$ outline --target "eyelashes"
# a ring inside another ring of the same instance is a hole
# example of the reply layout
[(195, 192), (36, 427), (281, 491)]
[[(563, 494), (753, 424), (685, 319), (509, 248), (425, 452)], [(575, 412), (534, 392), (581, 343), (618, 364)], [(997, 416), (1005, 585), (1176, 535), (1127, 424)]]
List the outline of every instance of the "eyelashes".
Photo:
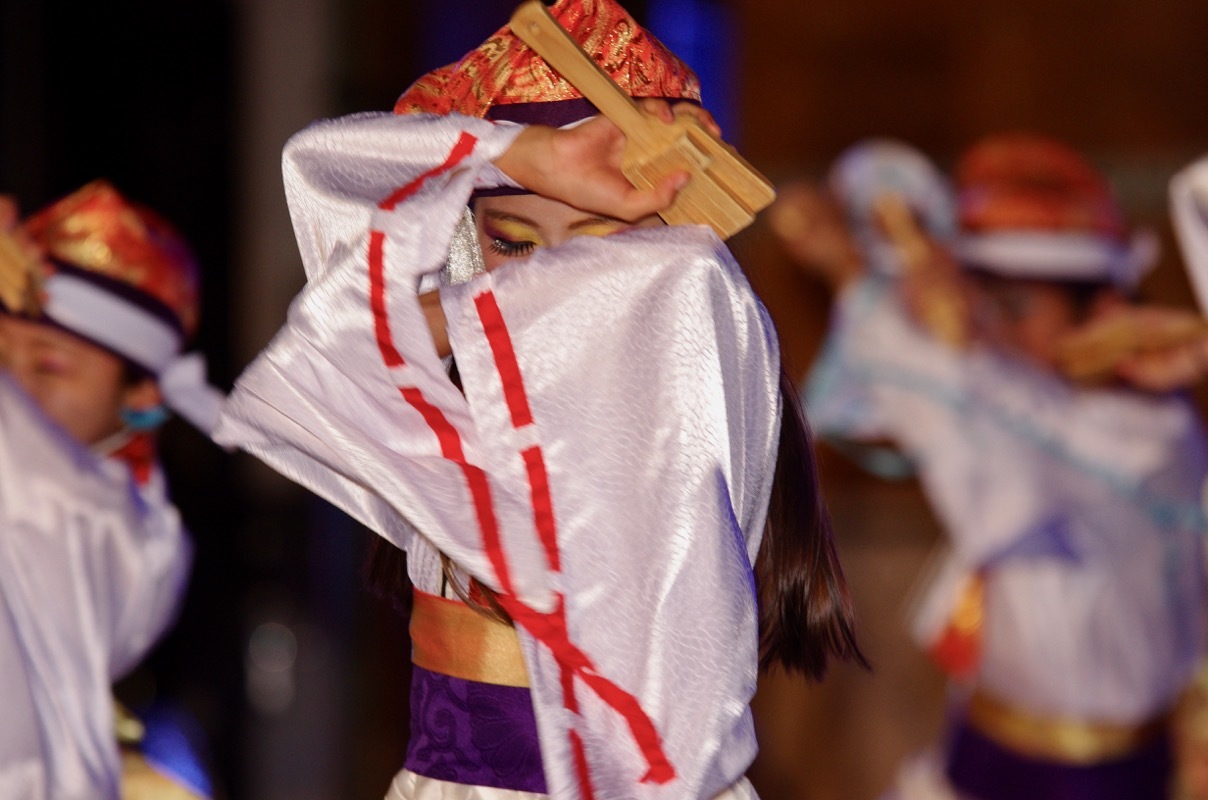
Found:
[(513, 241), (497, 236), (492, 238), (489, 249), (496, 254), (506, 257), (519, 257), (529, 255), (536, 247), (536, 242), (526, 240), (520, 241)]

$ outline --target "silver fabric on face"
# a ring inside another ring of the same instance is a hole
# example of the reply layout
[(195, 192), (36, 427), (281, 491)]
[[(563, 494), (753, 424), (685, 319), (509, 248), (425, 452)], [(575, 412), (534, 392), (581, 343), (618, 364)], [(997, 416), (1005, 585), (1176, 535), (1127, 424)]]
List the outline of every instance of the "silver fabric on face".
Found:
[(482, 250), (478, 241), (475, 221), (472, 211), (466, 206), (453, 234), (447, 260), (441, 272), (441, 284), (448, 286), (463, 283), (486, 271)]

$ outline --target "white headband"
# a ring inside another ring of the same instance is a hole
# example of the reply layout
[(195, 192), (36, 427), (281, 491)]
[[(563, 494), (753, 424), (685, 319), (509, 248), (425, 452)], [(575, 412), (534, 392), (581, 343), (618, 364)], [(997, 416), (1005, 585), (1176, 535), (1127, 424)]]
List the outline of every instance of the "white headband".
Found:
[(50, 275), (43, 283), (45, 298), (43, 308), (45, 315), (55, 323), (126, 358), (152, 373), (157, 375), (175, 359), (182, 346), (181, 334), (171, 324), (135, 303), (110, 292), (81, 276), (61, 272)]
[(1108, 238), (1091, 234), (1062, 233), (1027, 231), (1006, 231), (992, 233), (961, 235), (954, 244), (954, 253), (960, 261), (1006, 277), (1030, 277), (1055, 280), (1106, 281), (1124, 289), (1133, 289), (1156, 262), (1158, 254), (1158, 243), (1151, 231), (1138, 231), (1128, 247)]
[(173, 325), (134, 302), (113, 293), (81, 276), (60, 272), (48, 276), (43, 283), (44, 297), (43, 312), (49, 320), (125, 358), (156, 376), (165, 404), (207, 434), (213, 429), (224, 395), (206, 382), (204, 361), (199, 354), (181, 356), (182, 335)]

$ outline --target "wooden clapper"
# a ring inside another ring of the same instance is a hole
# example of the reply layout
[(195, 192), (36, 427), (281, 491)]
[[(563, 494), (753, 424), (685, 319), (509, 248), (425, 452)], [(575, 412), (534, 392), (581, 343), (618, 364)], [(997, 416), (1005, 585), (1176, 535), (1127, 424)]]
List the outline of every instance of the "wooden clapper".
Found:
[(669, 224), (707, 224), (724, 240), (751, 224), (757, 212), (769, 205), (775, 197), (774, 186), (728, 145), (716, 137), (693, 118), (681, 117), (671, 125), (643, 114), (636, 105), (553, 18), (540, 0), (527, 0), (518, 7), (510, 21), (511, 30), (588, 99), (625, 134), (627, 141), (622, 168), (625, 175), (638, 189), (648, 189), (673, 172), (688, 171), (693, 179), (679, 192), (673, 205), (659, 215)]
[(1057, 368), (1067, 377), (1079, 383), (1092, 384), (1102, 383), (1114, 379), (1117, 366), (1128, 358), (1148, 352), (1177, 347), (1208, 336), (1208, 320), (1201, 318), (1174, 319), (1163, 325), (1160, 330), (1142, 331), (1135, 319), (1127, 314), (1093, 323), (1086, 329), (1069, 334), (1058, 343)]
[(946, 274), (944, 266), (936, 263), (932, 244), (923, 231), (905, 199), (895, 192), (885, 192), (874, 201), (874, 215), (884, 234), (898, 255), (904, 275), (917, 277), (925, 287), (917, 309), (923, 325), (936, 337), (950, 346), (961, 348), (968, 344), (968, 309), (954, 275)]
[(0, 230), (0, 300), (10, 312), (33, 313), (38, 312), (38, 286), (35, 278), (36, 260), (31, 258), (9, 232)]

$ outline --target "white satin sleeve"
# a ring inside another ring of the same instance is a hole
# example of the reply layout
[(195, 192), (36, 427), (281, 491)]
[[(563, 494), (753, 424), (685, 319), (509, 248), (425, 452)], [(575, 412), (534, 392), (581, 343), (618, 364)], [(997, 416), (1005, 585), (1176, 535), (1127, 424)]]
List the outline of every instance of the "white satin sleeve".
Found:
[[(778, 353), (770, 320), (722, 243), (705, 228), (680, 226), (574, 241), (440, 292), (465, 393), (456, 390), (444, 372), (418, 304), (418, 278), (441, 269), (455, 226), (473, 187), (499, 180), (491, 161), (508, 147), (516, 130), (470, 119), (361, 116), (319, 124), (298, 135), (285, 150), (286, 185), (308, 281), (283, 330), (238, 381), (216, 433), (220, 442), (245, 448), (288, 476), (328, 498), (404, 549), (413, 549), (412, 529), (502, 596), (518, 624), (530, 673), (546, 772), (555, 797), (581, 796), (572, 742), (581, 741), (597, 795), (663, 799), (713, 796), (740, 778), (756, 752), (748, 704), (755, 687), (757, 630), (751, 560), (758, 548), (775, 462), (779, 418)], [(664, 782), (641, 780), (655, 763)]]
[[(166, 478), (157, 466), (145, 484), (136, 486), (133, 501), (141, 528), (138, 536), (115, 543), (102, 568), (107, 575), (123, 576), (121, 593), (115, 598), (117, 611), (110, 624), (113, 630), (109, 669), (111, 680), (117, 680), (134, 668), (174, 622), (185, 592), (192, 562), (193, 546), (177, 509), (168, 496)], [(106, 468), (117, 467), (113, 481), (134, 485), (125, 464), (106, 464)], [(134, 569), (121, 565), (138, 565)]]
[(529, 517), (548, 530), (556, 551), (555, 580), (562, 594), (570, 640), (598, 673), (632, 696), (653, 725), (676, 777), (665, 784), (641, 780), (650, 765), (639, 752), (624, 717), (587, 683), (575, 679), (570, 697), (565, 691), (566, 655), (521, 626), (551, 795), (579, 797), (570, 733), (581, 739), (597, 796), (655, 799), (711, 798), (741, 778), (756, 753), (749, 704), (756, 680), (757, 620), (751, 563), (759, 547), (776, 460), (780, 417), (778, 348), (770, 320), (723, 244), (704, 226), (674, 226), (633, 230), (604, 238), (580, 237), (442, 291), (441, 297), (468, 402), (482, 428), (484, 455), (516, 487), (533, 487)]
[[(874, 275), (848, 286), (837, 299), (828, 336), (805, 389), (804, 405), (811, 424), (820, 433), (862, 440), (889, 439), (913, 462), (930, 499), (965, 563), (977, 564), (1026, 533), (1044, 510), (1034, 482), (1003, 453), (997, 459), (986, 459), (986, 443), (978, 437), (977, 417), (980, 412), (971, 385), (970, 357), (934, 339), (909, 319), (898, 296), (898, 281)], [(999, 446), (1014, 446), (1009, 436), (998, 439)]]
[(511, 590), (527, 604), (547, 610), (553, 602), (541, 549), (531, 526), (508, 525), (529, 502), (490, 475), (475, 418), (438, 357), (418, 299), (420, 278), (442, 269), (457, 220), (475, 187), (503, 180), (491, 162), (508, 148), (521, 127), (462, 117), (364, 114), (316, 123), (294, 136), (285, 148), (283, 166), (287, 198), (308, 283), (292, 305), (286, 325), (237, 382), (214, 435), (220, 444), (241, 447), (336, 505), (406, 551), (415, 530), (471, 574), (497, 591), (506, 588), (478, 535), (485, 494), (499, 507), (500, 536), (514, 557)]

